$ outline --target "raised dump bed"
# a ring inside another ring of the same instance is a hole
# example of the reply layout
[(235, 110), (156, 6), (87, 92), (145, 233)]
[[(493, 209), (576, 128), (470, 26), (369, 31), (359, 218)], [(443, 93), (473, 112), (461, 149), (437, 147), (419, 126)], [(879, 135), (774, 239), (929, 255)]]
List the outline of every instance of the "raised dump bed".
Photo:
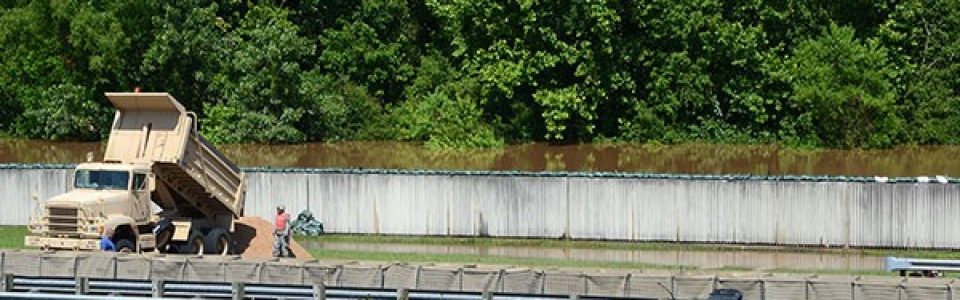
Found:
[(178, 209), (184, 212), (196, 211), (209, 218), (228, 211), (235, 216), (243, 216), (244, 198), (243, 173), (230, 161), (201, 136), (197, 132), (196, 116), (191, 112), (187, 112), (175, 98), (167, 93), (106, 93), (107, 97), (117, 110), (104, 158), (105, 162), (136, 163), (152, 163), (152, 168), (157, 179), (177, 193), (172, 197), (152, 197), (157, 205), (166, 210)]

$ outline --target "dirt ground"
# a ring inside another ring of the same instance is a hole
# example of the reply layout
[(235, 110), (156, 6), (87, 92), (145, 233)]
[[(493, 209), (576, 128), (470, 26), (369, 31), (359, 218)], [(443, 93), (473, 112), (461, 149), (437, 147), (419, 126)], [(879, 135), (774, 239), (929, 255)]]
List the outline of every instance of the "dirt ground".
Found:
[[(234, 236), (238, 251), (243, 259), (271, 259), (273, 250), (273, 226), (270, 222), (259, 217), (241, 217), (236, 224)], [(297, 260), (308, 260), (313, 259), (311, 255), (293, 239), (291, 239), (291, 250)]]

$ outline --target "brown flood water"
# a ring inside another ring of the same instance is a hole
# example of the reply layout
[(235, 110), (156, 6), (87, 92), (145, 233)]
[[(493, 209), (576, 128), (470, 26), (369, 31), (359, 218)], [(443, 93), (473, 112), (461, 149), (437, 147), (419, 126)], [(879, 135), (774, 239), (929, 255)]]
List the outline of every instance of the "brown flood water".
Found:
[[(342, 142), (338, 143), (316, 143), (293, 145), (218, 145), (221, 151), (240, 166), (261, 166), (303, 168), (427, 169), (460, 170), (576, 171), (593, 172), (626, 172), (692, 174), (812, 175), (883, 176), (897, 177), (942, 175), (960, 177), (960, 146), (940, 146), (906, 147), (887, 150), (831, 150), (805, 151), (791, 150), (769, 145), (728, 145), (694, 144), (658, 146), (630, 144), (595, 144), (556, 146), (539, 143), (513, 145), (500, 149), (457, 151), (443, 151), (429, 150), (415, 143), (384, 142)], [(70, 164), (85, 161), (88, 152), (92, 152), (95, 160), (101, 158), (105, 143), (56, 142), (14, 139), (0, 139), (0, 163), (27, 163)]]

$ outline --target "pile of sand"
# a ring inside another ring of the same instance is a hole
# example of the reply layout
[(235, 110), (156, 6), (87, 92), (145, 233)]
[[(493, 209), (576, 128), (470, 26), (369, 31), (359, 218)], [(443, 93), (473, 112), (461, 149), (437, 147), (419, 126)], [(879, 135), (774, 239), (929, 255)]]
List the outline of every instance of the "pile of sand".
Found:
[[(270, 222), (259, 217), (241, 217), (235, 225), (235, 230), (234, 237), (237, 247), (237, 252), (245, 259), (268, 259), (272, 258), (273, 246), (273, 226)], [(291, 250), (296, 258), (300, 260), (307, 260), (312, 259), (311, 255), (295, 241), (291, 238), (290, 245)]]

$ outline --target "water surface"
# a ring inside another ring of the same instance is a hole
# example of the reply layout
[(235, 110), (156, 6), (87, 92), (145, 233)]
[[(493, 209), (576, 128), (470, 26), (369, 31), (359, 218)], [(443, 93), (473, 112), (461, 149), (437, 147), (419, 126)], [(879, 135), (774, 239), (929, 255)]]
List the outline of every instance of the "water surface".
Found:
[[(292, 145), (218, 145), (223, 153), (240, 166), (262, 166), (304, 168), (428, 169), (457, 170), (581, 171), (588, 172), (626, 172), (690, 174), (814, 175), (883, 176), (897, 177), (942, 175), (960, 177), (960, 146), (905, 147), (887, 150), (835, 150), (803, 151), (786, 149), (769, 145), (729, 145), (695, 144), (657, 146), (632, 144), (593, 144), (558, 146), (539, 143), (513, 145), (498, 149), (455, 151), (430, 150), (418, 144), (394, 142), (343, 142), (339, 143), (315, 143)], [(85, 161), (88, 153), (96, 159), (102, 158), (104, 143), (77, 143), (11, 139), (0, 140), (0, 163), (77, 163)]]

